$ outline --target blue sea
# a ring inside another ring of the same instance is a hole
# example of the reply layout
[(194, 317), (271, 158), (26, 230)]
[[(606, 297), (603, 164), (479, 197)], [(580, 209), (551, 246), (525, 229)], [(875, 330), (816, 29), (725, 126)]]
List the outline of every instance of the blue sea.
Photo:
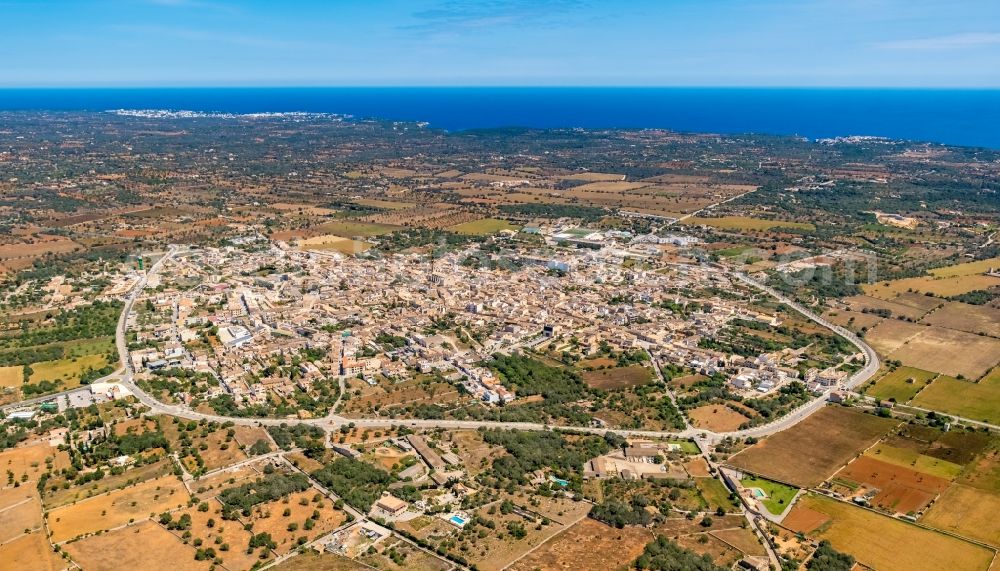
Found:
[(453, 131), (477, 128), (507, 127), (664, 128), (685, 132), (762, 133), (821, 138), (852, 135), (866, 135), (1000, 149), (1000, 90), (749, 88), (485, 88), (160, 88), (124, 89), (0, 89), (0, 110), (60, 110), (163, 109), (241, 113), (298, 111), (348, 114), (356, 117), (428, 122), (431, 126)]

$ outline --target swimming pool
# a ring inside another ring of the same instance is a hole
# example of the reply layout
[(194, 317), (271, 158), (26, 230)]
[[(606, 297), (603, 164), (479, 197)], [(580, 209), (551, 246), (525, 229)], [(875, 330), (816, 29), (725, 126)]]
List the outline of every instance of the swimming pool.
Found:
[(449, 521), (459, 527), (463, 527), (467, 522), (467, 520), (457, 515), (452, 515), (449, 519)]
[(551, 477), (551, 480), (563, 487), (564, 487), (568, 486), (569, 482), (563, 479), (558, 478), (554, 477)]
[(759, 499), (763, 499), (767, 498), (767, 495), (762, 489), (758, 488), (754, 488), (751, 490), (754, 496)]

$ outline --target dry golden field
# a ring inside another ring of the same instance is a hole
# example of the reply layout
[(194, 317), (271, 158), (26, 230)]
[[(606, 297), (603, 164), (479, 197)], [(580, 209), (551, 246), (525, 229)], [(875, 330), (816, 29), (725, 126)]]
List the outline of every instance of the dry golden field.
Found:
[(1000, 510), (1000, 492), (983, 490), (955, 483), (937, 499), (934, 505), (920, 520), (924, 524), (984, 541), (994, 546), (1000, 547), (1000, 526), (996, 526), (996, 518)]
[(646, 544), (653, 539), (653, 534), (647, 530), (640, 527), (628, 527), (624, 529), (616, 529), (589, 518), (585, 518), (567, 529), (509, 567), (510, 571), (533, 571), (537, 569), (556, 570), (570, 570), (581, 569), (584, 561), (589, 569), (615, 569), (631, 564), (642, 552)]
[(932, 312), (923, 319), (922, 323), (979, 334), (980, 333), (1000, 338), (1000, 309), (987, 306), (979, 306), (956, 302), (948, 302), (942, 307)]
[(988, 289), (991, 287), (1000, 286), (1000, 278), (983, 275), (968, 275), (945, 278), (938, 278), (927, 276), (901, 279), (890, 282), (880, 282), (876, 284), (865, 285), (861, 287), (867, 295), (890, 300), (900, 294), (911, 290), (918, 293), (931, 293), (940, 297), (954, 296), (976, 290)]
[(956, 377), (961, 375), (969, 379), (977, 379), (1000, 362), (1000, 340), (955, 330), (933, 327), (924, 327), (922, 331), (889, 354), (889, 358), (899, 360), (905, 365)]
[(886, 319), (866, 333), (865, 340), (880, 354), (884, 356), (904, 345), (907, 341), (924, 332), (928, 327), (893, 319)]
[(140, 569), (144, 571), (207, 571), (212, 565), (210, 561), (198, 561), (194, 559), (195, 549), (155, 523), (147, 521), (110, 532), (66, 544), (64, 548), (81, 568), (87, 570)]
[(0, 544), (0, 567), (6, 570), (43, 571), (60, 571), (69, 567), (69, 563), (55, 553), (43, 533), (31, 533), (9, 542)]
[[(851, 554), (862, 564), (881, 571), (905, 571), (946, 569), (987, 570), (993, 561), (994, 551), (944, 534), (924, 529), (897, 519), (882, 515), (842, 502), (821, 496), (809, 494), (801, 497), (783, 524), (795, 531), (802, 531), (815, 538), (829, 540), (835, 549)], [(805, 514), (828, 518), (826, 522), (811, 529), (816, 519), (801, 517), (796, 513), (801, 510), (808, 510)], [(795, 528), (805, 520), (811, 521), (805, 528)]]
[(736, 430), (744, 423), (749, 420), (747, 417), (722, 404), (709, 404), (685, 411), (695, 428), (724, 432)]
[[(252, 523), (254, 533), (270, 533), (272, 538), (277, 545), (275, 552), (280, 555), (287, 553), (293, 549), (297, 538), (306, 536), (310, 541), (337, 528), (346, 521), (346, 514), (342, 511), (335, 509), (332, 501), (321, 495), (318, 502), (314, 499), (319, 494), (318, 490), (312, 488), (305, 491), (287, 495), (287, 502), (283, 499), (256, 505), (250, 518), (240, 518), (245, 523)], [(321, 515), (313, 521), (315, 526), (312, 530), (304, 530), (305, 521), (311, 518), (316, 510)], [(294, 531), (289, 530), (289, 524), (296, 524), (298, 528)], [(288, 516), (283, 515), (286, 509), (290, 512)]]
[(49, 513), (48, 523), (53, 543), (60, 543), (79, 536), (118, 527), (127, 524), (132, 519), (140, 521), (148, 516), (185, 505), (190, 497), (182, 483), (175, 476), (166, 476), (161, 478), (140, 483), (136, 485), (55, 509)]

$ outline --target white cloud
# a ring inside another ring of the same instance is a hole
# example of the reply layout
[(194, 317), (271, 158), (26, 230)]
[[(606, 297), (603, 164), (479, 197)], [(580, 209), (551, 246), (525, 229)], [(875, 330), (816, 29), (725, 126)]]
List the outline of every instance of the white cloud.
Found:
[(933, 37), (890, 41), (877, 44), (881, 48), (893, 50), (912, 51), (933, 51), (950, 50), (1000, 45), (1000, 33), (989, 33), (979, 32), (977, 33), (963, 33)]

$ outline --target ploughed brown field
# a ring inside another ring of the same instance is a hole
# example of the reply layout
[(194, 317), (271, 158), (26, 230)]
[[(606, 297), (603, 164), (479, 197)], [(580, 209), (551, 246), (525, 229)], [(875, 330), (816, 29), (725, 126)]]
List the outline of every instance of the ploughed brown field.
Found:
[(822, 482), (898, 424), (896, 420), (881, 418), (844, 407), (828, 406), (787, 430), (780, 432), (741, 452), (729, 459), (731, 465), (768, 478), (802, 487), (814, 487)]

